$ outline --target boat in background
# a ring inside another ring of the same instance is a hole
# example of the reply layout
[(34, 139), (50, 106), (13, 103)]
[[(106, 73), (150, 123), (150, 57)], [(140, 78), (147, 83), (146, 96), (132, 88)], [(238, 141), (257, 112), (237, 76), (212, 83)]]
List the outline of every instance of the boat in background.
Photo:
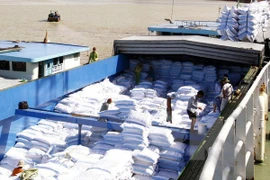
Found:
[(51, 22), (59, 22), (61, 19), (61, 17), (59, 13), (57, 12), (59, 11), (50, 11), (50, 12), (48, 16), (48, 21)]

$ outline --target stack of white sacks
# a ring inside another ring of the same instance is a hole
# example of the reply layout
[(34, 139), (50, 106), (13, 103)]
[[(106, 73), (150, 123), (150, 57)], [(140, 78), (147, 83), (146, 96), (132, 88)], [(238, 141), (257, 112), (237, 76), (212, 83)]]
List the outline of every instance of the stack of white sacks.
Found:
[[(83, 126), (81, 145), (74, 145), (78, 143), (78, 125), (70, 123), (63, 123), (45, 120), (40, 120), (37, 126), (32, 126), (18, 134), (15, 146), (9, 150), (0, 165), (0, 175), (9, 176), (19, 160), (23, 159), (30, 166), (37, 166), (40, 170), (39, 179), (107, 179), (128, 179), (133, 178), (140, 179), (142, 174), (144, 178), (162, 179), (176, 178), (183, 167), (183, 155), (186, 147), (184, 143), (174, 142), (170, 129), (153, 127), (150, 124), (173, 126), (188, 129), (190, 128), (190, 120), (186, 113), (187, 102), (190, 97), (196, 94), (198, 90), (204, 89), (204, 83), (200, 84), (192, 79), (193, 64), (189, 62), (183, 62), (183, 69), (186, 76), (183, 78), (180, 74), (179, 81), (175, 80), (178, 84), (172, 92), (176, 92), (176, 98), (172, 99), (173, 115), (173, 124), (166, 122), (166, 96), (169, 85), (165, 82), (157, 79), (151, 86), (161, 90), (153, 96), (145, 97), (139, 101), (123, 94), (129, 87), (133, 87), (134, 79), (130, 76), (130, 82), (126, 81), (125, 85), (119, 85), (111, 83), (108, 79), (91, 85), (78, 92), (69, 95), (58, 103), (55, 108), (57, 111), (69, 113), (92, 114), (97, 115), (102, 103), (106, 101), (109, 97), (113, 99), (113, 104), (110, 105), (110, 109), (99, 114), (120, 118), (122, 121), (126, 121), (122, 124), (123, 131), (121, 133), (109, 131), (105, 128), (101, 128), (88, 126)], [(201, 119), (202, 123), (206, 124), (209, 129), (212, 126), (218, 114), (210, 113)], [(211, 82), (216, 77), (215, 72), (215, 67), (198, 65), (196, 69), (202, 69), (207, 67), (206, 76)], [(228, 70), (233, 72), (239, 69), (236, 67), (223, 67), (222, 75)], [(122, 82), (122, 75), (120, 75), (114, 82)], [(145, 81), (144, 86), (150, 87), (150, 83)], [(207, 104), (199, 103), (199, 106), (204, 108)], [(131, 177), (132, 173), (137, 174), (133, 177)], [(82, 102), (83, 106), (78, 104)], [(198, 111), (199, 114), (204, 111)]]
[[(16, 167), (19, 160), (24, 160), (26, 164), (25, 168), (30, 167), (35, 167), (35, 165), (40, 164), (46, 163), (53, 157), (50, 155), (64, 150), (72, 144), (78, 144), (78, 131), (74, 127), (76, 126), (69, 126), (65, 127), (65, 123), (57, 122), (46, 120), (40, 120), (37, 125), (31, 126), (23, 131), (17, 134), (16, 144), (5, 154), (4, 158), (1, 162), (0, 169), (0, 174), (3, 174), (3, 168), (7, 169), (4, 174), (10, 176), (12, 170)], [(53, 168), (60, 166), (59, 163), (52, 162), (46, 167), (39, 167), (40, 171), (39, 170), (40, 177), (42, 176), (47, 177), (56, 175), (63, 171), (63, 169), (56, 170)], [(90, 128), (87, 126), (83, 126), (81, 143), (84, 143), (85, 136), (89, 131)], [(65, 167), (61, 164), (61, 168)], [(51, 169), (47, 170), (49, 166)], [(43, 171), (44, 168), (46, 169)]]
[(149, 145), (148, 136), (149, 131), (148, 129), (151, 125), (151, 118), (150, 114), (146, 111), (142, 113), (142, 112), (132, 110), (129, 114), (125, 121), (122, 125), (123, 130), (121, 134), (123, 141), (123, 148), (126, 148), (134, 150), (137, 149), (141, 150), (148, 146)]
[[(186, 129), (190, 129), (191, 123), (191, 122), (187, 114), (186, 110), (188, 102), (189, 99), (197, 94), (198, 90), (203, 89), (202, 87), (198, 86), (195, 88), (192, 86), (183, 86), (178, 89), (179, 90), (175, 93), (176, 97), (172, 100), (173, 106), (173, 113), (172, 111), (173, 117), (173, 122), (172, 126), (174, 126)], [(198, 106), (202, 108), (202, 110), (198, 109), (197, 108), (197, 113), (199, 117), (201, 117), (207, 104), (200, 102), (199, 101)], [(196, 123), (194, 128), (197, 129), (197, 123)]]
[(239, 25), (238, 22), (238, 9), (235, 7), (230, 8), (227, 6), (226, 6), (222, 9), (221, 13), (221, 17), (219, 18), (220, 24), (217, 30), (218, 30), (219, 35), (221, 35), (221, 39), (226, 40), (237, 41)]
[[(150, 177), (156, 173), (157, 169), (157, 164), (159, 157), (159, 148), (158, 148), (154, 146), (150, 146), (148, 147), (147, 147), (142, 150), (137, 150), (133, 151), (134, 163), (132, 166), (133, 170), (132, 171), (135, 175), (150, 176)], [(136, 176), (135, 177), (136, 179)]]
[(269, 17), (269, 3), (266, 1), (259, 2), (254, 2), (249, 4), (243, 5), (245, 6), (239, 8), (235, 7), (230, 8), (226, 6), (222, 9), (221, 15), (219, 18), (220, 24), (217, 30), (222, 39), (226, 40), (228, 39), (232, 41), (247, 40), (251, 42), (255, 41), (259, 34), (266, 32), (266, 28), (268, 23)]
[(127, 99), (123, 99), (115, 100), (114, 102), (115, 106), (118, 110), (120, 112), (117, 116), (121, 119), (123, 119), (127, 117), (130, 112), (130, 111), (135, 110), (136, 110), (137, 102), (137, 101), (131, 98), (125, 98)]
[(182, 64), (182, 68), (183, 67), (180, 75), (179, 78), (185, 80), (190, 80), (192, 76), (192, 73), (194, 68), (194, 64), (191, 62), (185, 61), (187, 62), (183, 62)]
[(168, 86), (169, 86), (167, 82), (160, 80), (156, 80), (153, 85), (153, 89), (156, 90), (158, 96), (160, 97), (164, 97), (167, 93)]
[(142, 81), (132, 89), (130, 90), (130, 94), (131, 98), (132, 98), (139, 101), (144, 99), (145, 98), (153, 98), (158, 96), (158, 94), (157, 90), (153, 89), (153, 86), (155, 87), (154, 88), (156, 87), (156, 89), (161, 87), (159, 87), (153, 85), (156, 85), (155, 84), (149, 81), (145, 80), (146, 81)]
[[(129, 90), (131, 88), (135, 85), (135, 78), (134, 71), (128, 70), (126, 71), (122, 74), (118, 76), (115, 78), (114, 79), (112, 82), (117, 85), (121, 86), (125, 88), (125, 90)], [(125, 93), (125, 91), (122, 92)]]
[(170, 79), (173, 81), (178, 79), (181, 73), (182, 69), (182, 63), (177, 61), (176, 62), (172, 62), (170, 70)]
[(204, 65), (200, 64), (196, 65), (194, 65), (194, 69), (192, 73), (192, 77), (191, 79), (198, 82), (202, 82), (204, 79), (204, 73), (205, 75), (204, 69)]
[(107, 100), (107, 98), (121, 93), (125, 91), (126, 89), (125, 87), (113, 84), (107, 79), (106, 79), (102, 81), (103, 82), (93, 84), (88, 86), (84, 88), (80, 91), (73, 93), (69, 95), (63, 99), (55, 106), (55, 110), (60, 112), (76, 114), (89, 115), (96, 115), (99, 111), (102, 103)]
[(132, 155), (132, 151), (128, 150), (118, 149), (112, 149), (107, 151), (101, 159), (96, 162), (92, 164), (92, 166), (85, 171), (77, 175), (74, 179), (84, 180), (93, 179), (98, 180), (102, 180), (106, 179), (111, 180), (131, 179), (132, 175), (131, 171), (133, 162)]

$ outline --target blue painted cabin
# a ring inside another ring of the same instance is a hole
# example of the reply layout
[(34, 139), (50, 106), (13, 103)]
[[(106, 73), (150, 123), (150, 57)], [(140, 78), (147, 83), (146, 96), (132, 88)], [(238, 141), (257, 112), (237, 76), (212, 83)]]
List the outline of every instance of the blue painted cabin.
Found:
[(80, 66), (80, 53), (84, 52), (89, 50), (89, 47), (76, 45), (57, 43), (30, 42), (5, 41), (0, 41), (0, 76), (5, 78), (20, 79), (33, 80), (63, 71), (71, 69), (75, 67)]

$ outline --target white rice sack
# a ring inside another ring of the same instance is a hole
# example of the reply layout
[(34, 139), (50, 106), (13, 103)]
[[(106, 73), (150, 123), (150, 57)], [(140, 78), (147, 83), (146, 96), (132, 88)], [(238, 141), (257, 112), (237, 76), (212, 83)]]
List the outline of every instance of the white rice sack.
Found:
[(42, 132), (31, 129), (26, 129), (22, 131), (17, 134), (18, 139), (19, 138), (23, 138), (26, 139), (30, 141), (35, 137), (39, 135), (42, 135)]
[(164, 169), (160, 169), (152, 178), (152, 180), (168, 180), (172, 178), (174, 180), (176, 180), (178, 177), (178, 172), (176, 171), (168, 170)]
[(47, 161), (61, 166), (62, 166), (69, 169), (73, 167), (74, 166), (74, 162), (71, 161), (71, 159), (67, 154), (66, 156), (62, 158), (56, 157), (52, 158), (49, 160)]
[(154, 164), (158, 162), (157, 161), (159, 157), (160, 156), (156, 153), (147, 148), (144, 148), (142, 151), (136, 150), (132, 153), (134, 153), (133, 155), (135, 159), (143, 161)]
[(176, 171), (180, 171), (184, 168), (185, 164), (184, 161), (173, 161), (168, 159), (160, 158), (159, 158), (158, 162), (158, 166), (161, 168), (168, 169)]
[(104, 144), (98, 143), (100, 144), (93, 145), (95, 146), (91, 149), (96, 150), (102, 150), (106, 151), (114, 147), (112, 146), (114, 145)]
[(77, 176), (82, 172), (86, 171), (88, 168), (84, 169), (83, 166), (83, 164), (82, 166), (80, 165), (77, 166), (79, 167), (69, 169), (68, 172), (68, 173), (61, 174), (57, 176), (57, 180), (74, 180), (76, 177)]
[(135, 174), (132, 178), (132, 180), (152, 180), (152, 177), (150, 176), (143, 175)]
[(12, 172), (14, 167), (9, 165), (5, 163), (0, 163), (0, 175), (10, 176)]
[(77, 94), (75, 93), (71, 95), (68, 96), (70, 97), (67, 97), (59, 101), (58, 104), (64, 104), (62, 105), (72, 106), (78, 103), (82, 102), (82, 98)]
[(139, 134), (134, 133), (130, 132), (123, 131), (121, 134), (123, 140), (127, 141), (128, 140), (143, 141), (147, 141), (148, 137), (147, 139), (148, 134), (147, 133)]
[(78, 162), (82, 163), (86, 163), (93, 164), (99, 161), (103, 156), (104, 155), (98, 154), (90, 154), (86, 156), (85, 156), (82, 158), (77, 159), (76, 165)]
[(57, 139), (54, 139), (51, 137), (43, 135), (39, 135), (39, 136), (34, 137), (32, 143), (33, 145), (33, 141), (40, 142), (44, 145), (42, 146), (50, 146), (54, 144), (54, 141)]
[(132, 123), (123, 122), (125, 123), (121, 124), (121, 128), (123, 129), (123, 132), (128, 132), (136, 134), (140, 134), (141, 135), (145, 133), (143, 132), (147, 132), (148, 134), (148, 129), (144, 126)]
[(87, 147), (86, 147), (79, 145), (72, 145), (70, 146), (62, 152), (60, 152), (53, 154), (53, 158), (54, 157), (62, 158), (67, 156), (67, 155), (71, 157), (74, 162), (75, 162), (80, 159), (84, 158), (86, 156), (90, 153), (90, 149)]
[(39, 149), (35, 148), (31, 148), (27, 153), (26, 156), (27, 158), (32, 159), (39, 160), (39, 162), (40, 162), (42, 158), (45, 154), (45, 152)]
[(79, 161), (73, 164), (75, 165), (69, 169), (69, 173), (71, 170), (72, 174), (75, 172), (79, 172), (74, 174), (79, 175), (80, 172), (84, 172), (88, 170), (90, 168), (91, 168), (94, 163), (90, 162), (91, 161), (87, 162), (83, 162)]
[(121, 136), (119, 132), (110, 131), (108, 132), (104, 135), (103, 136), (104, 139), (111, 140), (116, 140), (116, 141), (121, 139)]
[(172, 137), (170, 137), (166, 139), (164, 138), (158, 138), (152, 139), (150, 140), (150, 144), (153, 145), (157, 146), (163, 149), (165, 149), (171, 146), (174, 141), (174, 138)]
[(51, 146), (42, 142), (38, 141), (33, 141), (35, 140), (31, 141), (32, 147), (32, 148), (36, 148), (41, 150), (45, 152), (47, 152), (47, 151)]
[(27, 143), (27, 144), (23, 142), (18, 142), (13, 146), (16, 148), (23, 148), (29, 150), (31, 147), (31, 143)]
[(146, 168), (138, 164), (135, 164), (131, 167), (133, 167), (133, 173), (140, 175), (147, 176), (152, 176), (154, 174), (155, 170), (155, 166), (150, 166)]
[(74, 177), (76, 178), (73, 179), (84, 180), (91, 180), (89, 179), (98, 180), (111, 180), (113, 178), (110, 173), (100, 169), (90, 169), (84, 172), (82, 172), (78, 175)]
[(23, 148), (19, 148), (11, 147), (6, 153), (4, 156), (4, 159), (2, 159), (1, 164), (7, 164), (13, 167), (17, 167), (17, 165), (20, 160), (24, 160), (25, 158), (25, 156), (28, 150), (27, 150)]
[(87, 156), (91, 152), (90, 148), (79, 145), (74, 145), (69, 147), (64, 151), (68, 153), (69, 153), (73, 160), (78, 161), (76, 160), (83, 158), (81, 157)]
[(90, 170), (99, 169), (105, 171), (103, 172), (108, 172), (111, 176), (112, 179), (117, 177), (119, 175), (124, 172), (128, 163), (124, 161), (114, 160), (116, 159), (103, 158), (91, 167)]
[(160, 139), (166, 139), (173, 138), (172, 133), (172, 131), (170, 129), (166, 128), (152, 126), (152, 127), (150, 128), (149, 137), (151, 140)]
[(131, 110), (126, 120), (126, 122), (134, 123), (148, 127), (152, 126), (151, 125), (151, 116), (148, 111), (142, 112)]
[(38, 123), (38, 125), (42, 125), (40, 124), (45, 125), (51, 127), (53, 129), (57, 129), (59, 126), (60, 125), (56, 122), (54, 122), (42, 119), (42, 121), (41, 119)]
[(173, 142), (171, 146), (169, 148), (170, 150), (178, 152), (184, 154), (187, 146), (187, 144), (181, 142), (175, 141), (177, 142)]
[(69, 114), (73, 112), (74, 106), (64, 104), (60, 103), (59, 103), (55, 106), (55, 110), (59, 112), (69, 113)]
[(132, 160), (133, 152), (129, 150), (119, 149), (110, 149), (112, 150), (108, 150), (105, 155), (106, 158), (114, 159), (118, 160), (122, 161), (120, 160), (127, 161), (129, 163), (133, 163), (133, 158)]
[(52, 162), (47, 162), (49, 163), (41, 164), (36, 165), (36, 168), (38, 168), (38, 173), (41, 178), (48, 179), (50, 177), (52, 177), (62, 173), (67, 172), (67, 168), (64, 168), (66, 167), (59, 165), (61, 164), (57, 164)]
[(178, 161), (182, 160), (184, 155), (181, 153), (175, 151), (167, 150), (162, 150), (159, 154), (161, 158), (168, 159), (174, 161)]
[(128, 142), (124, 142), (126, 143), (123, 143), (122, 147), (127, 149), (134, 150), (142, 150), (148, 146), (148, 145), (143, 143), (137, 144), (132, 143)]

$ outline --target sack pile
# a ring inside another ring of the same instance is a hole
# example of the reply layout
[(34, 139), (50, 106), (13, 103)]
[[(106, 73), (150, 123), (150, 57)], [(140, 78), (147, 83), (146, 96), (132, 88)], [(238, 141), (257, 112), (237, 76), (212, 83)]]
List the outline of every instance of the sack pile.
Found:
[(248, 4), (243, 7), (229, 7), (225, 6), (222, 10), (221, 15), (219, 18), (220, 25), (218, 27), (217, 31), (220, 36), (221, 34), (221, 39), (225, 40), (238, 41), (247, 41), (254, 42), (259, 35), (266, 31), (266, 28), (268, 23), (270, 11), (269, 10), (269, 4), (265, 0), (260, 2), (255, 2)]

